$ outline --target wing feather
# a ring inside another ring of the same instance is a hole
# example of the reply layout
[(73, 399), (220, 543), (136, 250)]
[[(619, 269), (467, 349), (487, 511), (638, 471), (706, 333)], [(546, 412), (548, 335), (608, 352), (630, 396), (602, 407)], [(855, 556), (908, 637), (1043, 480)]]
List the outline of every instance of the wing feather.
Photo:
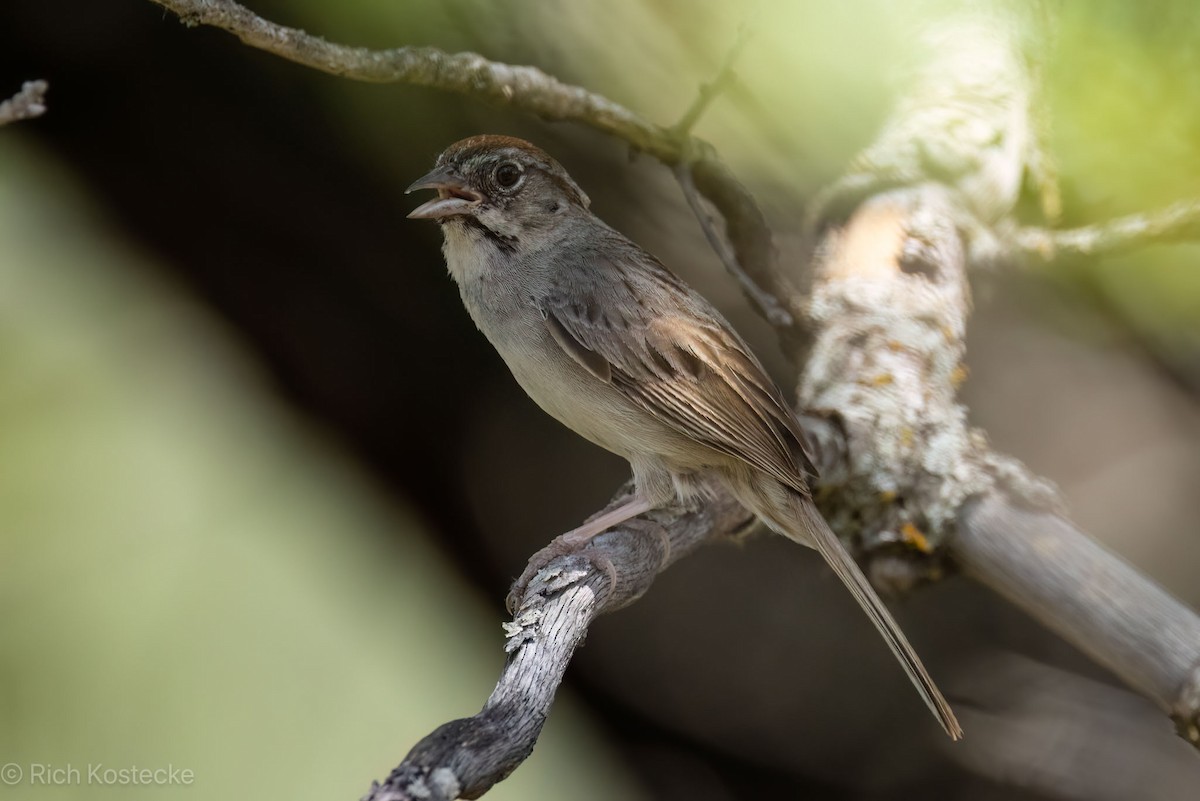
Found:
[(560, 347), (594, 375), (618, 388), (631, 400), (683, 434), (719, 452), (744, 461), (807, 495), (809, 479), (817, 474), (795, 416), (780, 391), (738, 335), (709, 304), (653, 258), (623, 242), (628, 258), (618, 262), (593, 255), (591, 268), (562, 276), (558, 285), (540, 301), (549, 331)]

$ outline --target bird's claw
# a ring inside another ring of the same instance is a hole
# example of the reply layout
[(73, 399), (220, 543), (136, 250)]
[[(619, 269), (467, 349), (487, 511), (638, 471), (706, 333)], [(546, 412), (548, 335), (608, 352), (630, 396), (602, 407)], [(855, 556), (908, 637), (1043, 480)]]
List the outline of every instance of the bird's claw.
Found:
[(566, 540), (566, 535), (560, 535), (530, 558), (522, 574), (513, 584), (506, 598), (506, 608), (510, 614), (515, 614), (524, 601), (530, 584), (537, 575), (557, 558), (581, 553), (594, 565), (608, 574), (612, 587), (616, 587), (617, 581), (616, 570), (611, 561), (598, 549), (588, 548), (590, 541), (576, 544)]

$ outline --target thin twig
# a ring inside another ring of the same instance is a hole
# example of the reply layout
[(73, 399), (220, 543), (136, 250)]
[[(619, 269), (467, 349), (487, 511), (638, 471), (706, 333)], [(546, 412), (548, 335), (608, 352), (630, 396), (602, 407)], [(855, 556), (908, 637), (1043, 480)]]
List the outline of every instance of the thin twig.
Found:
[(17, 121), (35, 118), (44, 114), (47, 109), (45, 102), (45, 95), (48, 90), (48, 84), (45, 80), (26, 81), (17, 93), (7, 100), (0, 102), (0, 127)]
[[(718, 207), (727, 221), (728, 245), (701, 199), (702, 192), (698, 190), (694, 174), (703, 157), (697, 153), (690, 132), (712, 102), (725, 88), (733, 78), (733, 69), (740, 54), (752, 37), (752, 11), (740, 26), (733, 45), (725, 55), (715, 77), (709, 82), (701, 85), (696, 97), (681, 119), (669, 131), (680, 140), (687, 156), (675, 166), (674, 172), (685, 198), (700, 224), (707, 240), (724, 265), (762, 316), (778, 329), (792, 329), (796, 319), (784, 306), (777, 295), (765, 289), (759, 280), (765, 280), (778, 291), (786, 286), (774, 264), (775, 253), (769, 230), (757, 208), (738, 208), (740, 196), (750, 196), (746, 191), (732, 197), (724, 187), (736, 182), (732, 175), (714, 182), (715, 188), (708, 197), (715, 203), (723, 196), (727, 196), (729, 205), (724, 208)], [(734, 237), (738, 221), (756, 220), (753, 226), (741, 225), (742, 237)]]
[(753, 36), (753, 30), (749, 14), (740, 26), (734, 42), (724, 57), (714, 78), (709, 82), (701, 85), (696, 97), (679, 121), (671, 130), (673, 134), (681, 139), (689, 137), (695, 125), (711, 103), (729, 84), (734, 79), (734, 67), (743, 50)]
[(1059, 230), (1040, 228), (1023, 228), (1016, 231), (1015, 240), (1017, 251), (1028, 261), (1047, 262), (1057, 259), (1109, 255), (1145, 246), (1200, 239), (1200, 199), (1181, 200), (1161, 210), (1129, 215), (1104, 222), (1073, 229)]
[(724, 264), (728, 272), (737, 280), (743, 291), (757, 307), (761, 315), (777, 328), (790, 329), (796, 324), (794, 318), (773, 294), (764, 290), (742, 268), (736, 255), (717, 229), (716, 224), (705, 207), (693, 179), (692, 164), (680, 164), (675, 167), (674, 172), (685, 198), (697, 219), (710, 245)]
[(491, 61), (475, 53), (448, 53), (433, 47), (410, 46), (379, 50), (335, 44), (301, 30), (267, 21), (233, 0), (150, 0), (176, 13), (186, 26), (209, 25), (237, 36), (243, 43), (313, 69), (363, 82), (412, 84), (462, 94), (527, 111), (548, 120), (578, 122), (617, 137), (670, 165), (682, 158), (682, 145), (666, 131), (597, 93), (561, 82), (535, 67), (510, 65)]

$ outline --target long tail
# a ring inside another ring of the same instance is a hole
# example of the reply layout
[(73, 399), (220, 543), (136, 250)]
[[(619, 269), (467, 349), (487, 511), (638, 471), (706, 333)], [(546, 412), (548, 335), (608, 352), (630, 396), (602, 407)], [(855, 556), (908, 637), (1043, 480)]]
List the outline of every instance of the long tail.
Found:
[[(957, 740), (962, 737), (962, 730), (951, 708), (926, 670), (917, 654), (857, 565), (810, 500), (789, 489), (788, 497), (791, 514), (788, 520), (771, 521), (780, 525), (772, 525), (790, 539), (815, 547), (849, 590), (878, 630), (929, 708), (952, 739)], [(799, 523), (804, 530), (798, 531), (782, 526), (784, 522)]]

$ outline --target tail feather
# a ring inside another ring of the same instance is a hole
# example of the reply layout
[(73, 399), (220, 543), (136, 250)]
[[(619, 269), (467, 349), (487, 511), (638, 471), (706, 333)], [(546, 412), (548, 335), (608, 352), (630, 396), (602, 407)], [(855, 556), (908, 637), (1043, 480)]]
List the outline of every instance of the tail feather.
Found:
[(957, 740), (962, 737), (962, 730), (951, 708), (926, 670), (917, 654), (857, 565), (810, 500), (796, 493), (790, 493), (792, 512), (790, 522), (792, 526), (799, 522), (805, 530), (793, 533), (790, 527), (780, 532), (804, 544), (813, 545), (849, 590), (880, 633), (927, 705), (952, 739)]

